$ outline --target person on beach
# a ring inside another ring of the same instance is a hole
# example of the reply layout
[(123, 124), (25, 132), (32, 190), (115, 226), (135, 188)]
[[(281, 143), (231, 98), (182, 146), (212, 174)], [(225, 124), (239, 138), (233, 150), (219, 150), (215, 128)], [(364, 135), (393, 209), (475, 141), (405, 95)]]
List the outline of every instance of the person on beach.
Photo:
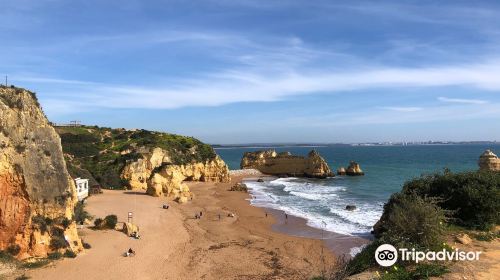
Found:
[(199, 215), (200, 217), (201, 218), (203, 214), (201, 210)]
[(287, 223), (288, 217), (287, 213), (285, 213), (285, 223)]
[(266, 211), (265, 213), (265, 217), (267, 218), (268, 217), (268, 213)]
[(131, 248), (129, 248), (125, 255), (128, 257), (132, 255), (135, 255), (135, 251)]

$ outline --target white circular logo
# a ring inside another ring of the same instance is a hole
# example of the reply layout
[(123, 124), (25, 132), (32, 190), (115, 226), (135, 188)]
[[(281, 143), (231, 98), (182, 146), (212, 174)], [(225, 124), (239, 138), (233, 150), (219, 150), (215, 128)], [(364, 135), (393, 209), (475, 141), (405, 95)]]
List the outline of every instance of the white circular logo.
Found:
[(378, 247), (375, 252), (375, 259), (380, 266), (382, 266), (386, 267), (394, 265), (397, 261), (398, 257), (398, 255), (397, 251), (395, 247), (389, 244), (383, 244)]

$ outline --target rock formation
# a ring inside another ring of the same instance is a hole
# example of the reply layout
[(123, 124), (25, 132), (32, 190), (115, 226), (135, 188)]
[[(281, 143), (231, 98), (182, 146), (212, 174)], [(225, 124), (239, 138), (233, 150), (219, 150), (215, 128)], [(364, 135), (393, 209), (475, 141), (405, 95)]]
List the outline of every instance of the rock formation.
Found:
[(480, 155), (479, 162), (478, 162), (480, 170), (499, 171), (500, 171), (500, 160), (491, 150), (487, 150)]
[(359, 164), (353, 161), (351, 161), (345, 173), (349, 176), (359, 176), (364, 175), (364, 173), (361, 169)]
[(203, 162), (193, 163), (181, 165), (176, 165), (165, 162), (154, 169), (147, 180), (147, 194), (154, 196), (166, 196), (171, 197), (182, 203), (187, 201), (192, 195), (187, 185), (182, 182), (187, 181), (218, 182), (229, 182), (230, 180), (228, 167), (222, 159), (217, 155), (214, 159)]
[(273, 150), (266, 150), (268, 151), (246, 152), (241, 161), (240, 167), (243, 169), (256, 169), (263, 173), (272, 175), (283, 176), (309, 177), (318, 178), (324, 178), (334, 176), (325, 160), (315, 151), (313, 150), (305, 157), (292, 155), (287, 152), (278, 154)]
[(346, 175), (346, 169), (343, 167), (341, 167), (337, 169), (337, 175), (341, 176)]
[(102, 187), (111, 189), (124, 188), (135, 190), (146, 190), (148, 194), (156, 196), (165, 195), (173, 198), (181, 202), (187, 201), (191, 196), (187, 185), (181, 182), (186, 181), (201, 181), (226, 182), (230, 180), (228, 167), (216, 154), (212, 147), (192, 137), (152, 131), (116, 129), (91, 126), (82, 126), (78, 127), (58, 127), (57, 129), (61, 136), (64, 151), (73, 173), (85, 175), (86, 170)]
[(63, 155), (59, 136), (50, 124), (41, 109), (36, 98), (35, 94), (24, 89), (0, 87), (0, 251), (15, 247), (18, 252), (15, 257), (22, 259), (32, 256), (39, 257), (46, 257), (48, 253), (56, 249), (52, 243), (56, 238), (75, 252), (82, 250), (82, 244), (76, 230), (76, 224), (71, 222), (74, 206), (77, 200), (75, 186), (67, 171)]

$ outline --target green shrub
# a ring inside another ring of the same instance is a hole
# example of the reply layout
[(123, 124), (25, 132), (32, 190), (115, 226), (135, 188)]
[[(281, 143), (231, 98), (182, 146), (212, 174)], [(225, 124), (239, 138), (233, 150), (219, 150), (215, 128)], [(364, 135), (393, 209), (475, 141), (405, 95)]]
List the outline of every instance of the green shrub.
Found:
[(16, 261), (16, 259), (10, 254), (4, 251), (0, 251), (0, 263), (11, 263)]
[(97, 229), (98, 228), (102, 227), (103, 223), (103, 219), (102, 218), (98, 218), (94, 220), (94, 225)]
[(49, 260), (45, 259), (42, 259), (31, 262), (25, 262), (21, 264), (21, 266), (22, 268), (31, 269), (39, 268), (47, 265), (48, 263), (49, 265)]
[(48, 259), (53, 260), (57, 260), (63, 257), (63, 255), (59, 252), (55, 251), (57, 252), (49, 253), (48, 255)]
[(497, 233), (491, 232), (479, 232), (481, 233), (476, 233), (472, 234), (473, 238), (474, 238), (479, 241), (485, 241), (490, 242), (496, 239), (496, 238), (500, 238), (500, 234), (498, 231)]
[(92, 219), (92, 217), (85, 209), (85, 204), (82, 202), (80, 201), (75, 205), (74, 210), (74, 217), (75, 221), (79, 224), (83, 224), (86, 219)]
[(409, 194), (413, 193), (421, 197), (436, 197), (441, 199), (438, 205), (444, 209), (453, 211), (453, 218), (452, 222), (465, 227), (484, 230), (492, 227), (493, 225), (500, 224), (500, 172), (486, 171), (475, 171), (459, 173), (453, 173), (445, 170), (443, 173), (436, 173), (406, 182), (401, 193)]
[(65, 237), (57, 236), (53, 236), (50, 243), (50, 247), (54, 250), (56, 250), (68, 247), (68, 243), (67, 242), (64, 238)]
[(416, 280), (421, 278), (413, 278), (410, 272), (407, 271), (405, 267), (393, 267), (393, 269), (389, 270), (384, 273), (382, 273), (380, 279), (383, 280)]
[(448, 268), (444, 265), (440, 263), (420, 263), (422, 264), (418, 264), (411, 274), (412, 274), (413, 279), (429, 279), (429, 277), (437, 277), (449, 272)]
[(53, 222), (50, 218), (39, 215), (32, 217), (32, 224), (36, 226), (41, 232), (43, 235), (46, 231), (47, 233), (48, 228), (52, 223)]
[(67, 249), (64, 254), (64, 257), (69, 258), (75, 258), (77, 256), (76, 253), (68, 249)]
[(67, 229), (71, 223), (71, 219), (70, 221), (69, 219), (65, 217), (61, 219), (61, 223), (60, 224), (64, 227), (62, 228)]
[(375, 257), (374, 259), (376, 249), (382, 244), (379, 240), (376, 240), (364, 247), (363, 250), (350, 260), (347, 266), (347, 269), (350, 275), (360, 273), (373, 266), (376, 264)]
[(109, 215), (104, 218), (104, 219), (106, 227), (110, 229), (114, 229), (118, 221), (118, 219), (116, 215)]
[(15, 244), (11, 245), (7, 247), (7, 251), (10, 255), (14, 256), (18, 255), (21, 249), (19, 245)]
[(398, 193), (392, 196), (384, 208), (384, 212), (379, 223), (376, 227), (383, 242), (391, 244), (397, 247), (412, 247), (424, 249), (434, 248), (442, 244), (442, 237), (445, 229), (443, 224), (446, 220), (446, 212), (438, 206), (436, 200), (428, 198), (424, 198), (414, 195), (409, 195)]

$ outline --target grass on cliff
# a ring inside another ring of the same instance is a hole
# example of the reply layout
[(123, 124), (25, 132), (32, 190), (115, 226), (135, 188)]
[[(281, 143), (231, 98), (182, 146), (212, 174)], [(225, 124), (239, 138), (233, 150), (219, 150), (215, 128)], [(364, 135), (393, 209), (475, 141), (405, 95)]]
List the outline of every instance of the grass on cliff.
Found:
[(102, 128), (95, 126), (83, 126), (79, 127), (55, 127), (61, 137), (63, 151), (73, 157), (67, 159), (69, 172), (74, 176), (88, 177), (84, 170), (89, 172), (103, 188), (120, 188), (129, 184), (120, 178), (122, 170), (127, 162), (136, 160), (141, 157), (141, 152), (146, 152), (156, 147), (166, 150), (169, 154), (173, 164), (184, 164), (194, 162), (202, 162), (215, 158), (216, 154), (211, 146), (203, 143), (195, 138), (165, 133), (155, 132), (144, 130), (133, 130)]

